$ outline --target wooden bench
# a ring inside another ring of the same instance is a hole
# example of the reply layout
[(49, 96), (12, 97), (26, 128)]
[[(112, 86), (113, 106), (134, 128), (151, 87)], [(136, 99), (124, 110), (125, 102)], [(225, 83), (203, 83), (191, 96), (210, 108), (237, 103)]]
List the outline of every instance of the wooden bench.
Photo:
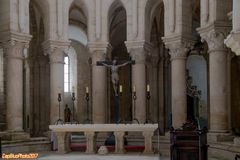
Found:
[[(96, 133), (101, 132), (113, 132), (115, 137), (115, 144), (114, 148), (116, 153), (123, 153), (125, 152), (124, 139), (125, 132), (141, 132), (144, 138), (144, 153), (149, 154), (153, 153), (152, 146), (152, 138), (154, 131), (158, 128), (158, 124), (66, 124), (60, 125), (62, 124), (58, 125), (50, 125), (49, 127), (52, 132), (56, 134), (58, 142), (58, 152), (61, 153), (65, 153), (69, 151), (70, 151), (69, 145), (70, 137), (70, 133), (73, 132), (83, 132), (86, 137), (86, 153), (91, 153), (89, 154), (95, 153), (96, 145)], [(130, 145), (129, 148), (131, 148)]]

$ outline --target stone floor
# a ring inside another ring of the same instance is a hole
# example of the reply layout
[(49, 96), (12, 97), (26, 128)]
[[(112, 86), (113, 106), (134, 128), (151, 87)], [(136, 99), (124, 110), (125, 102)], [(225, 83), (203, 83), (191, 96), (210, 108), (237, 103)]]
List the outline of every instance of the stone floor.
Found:
[(140, 155), (134, 154), (136, 155), (118, 155), (110, 154), (105, 156), (101, 155), (87, 155), (79, 153), (69, 153), (64, 155), (50, 154), (52, 153), (48, 154), (44, 153), (46, 154), (39, 154), (41, 155), (37, 158), (40, 160), (169, 160), (169, 158), (165, 157), (160, 157), (159, 159), (158, 155), (153, 155), (149, 156), (138, 154)]
[[(96, 155), (98, 154), (90, 155), (86, 154), (77, 152), (72, 152), (67, 154), (61, 155), (51, 152), (47, 152), (49, 153), (40, 153), (38, 159), (41, 160), (170, 160), (170, 158), (168, 157), (163, 157), (165, 156), (158, 157), (158, 155), (152, 155), (146, 156), (148, 155), (143, 155), (140, 153), (135, 153), (124, 155), (109, 154), (107, 155)], [(222, 159), (212, 158), (208, 158), (208, 160), (224, 160)]]

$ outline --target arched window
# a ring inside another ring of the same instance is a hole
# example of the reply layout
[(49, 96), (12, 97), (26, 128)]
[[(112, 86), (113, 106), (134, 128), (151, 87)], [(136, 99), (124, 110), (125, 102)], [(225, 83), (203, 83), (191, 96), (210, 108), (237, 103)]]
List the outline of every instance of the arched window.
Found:
[(70, 92), (70, 85), (71, 87), (70, 80), (70, 60), (68, 56), (67, 56), (65, 57), (64, 58), (64, 92)]

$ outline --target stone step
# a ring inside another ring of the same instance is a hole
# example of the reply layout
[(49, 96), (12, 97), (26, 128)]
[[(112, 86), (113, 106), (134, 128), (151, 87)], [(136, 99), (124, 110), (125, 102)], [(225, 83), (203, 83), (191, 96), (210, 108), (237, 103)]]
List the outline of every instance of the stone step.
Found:
[(51, 149), (51, 143), (48, 138), (44, 137), (40, 137), (36, 138), (31, 138), (27, 140), (22, 140), (6, 141), (2, 141), (2, 152), (5, 153), (34, 153), (50, 151)]

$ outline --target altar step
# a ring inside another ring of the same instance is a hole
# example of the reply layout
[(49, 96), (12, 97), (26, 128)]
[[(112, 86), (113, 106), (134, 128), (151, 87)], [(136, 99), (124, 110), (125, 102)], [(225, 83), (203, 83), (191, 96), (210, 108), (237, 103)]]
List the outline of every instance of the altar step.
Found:
[(2, 152), (5, 153), (37, 153), (41, 152), (50, 151), (51, 149), (51, 144), (48, 138), (44, 137), (38, 137), (36, 138), (31, 138), (27, 140), (22, 140), (6, 141), (2, 141)]

